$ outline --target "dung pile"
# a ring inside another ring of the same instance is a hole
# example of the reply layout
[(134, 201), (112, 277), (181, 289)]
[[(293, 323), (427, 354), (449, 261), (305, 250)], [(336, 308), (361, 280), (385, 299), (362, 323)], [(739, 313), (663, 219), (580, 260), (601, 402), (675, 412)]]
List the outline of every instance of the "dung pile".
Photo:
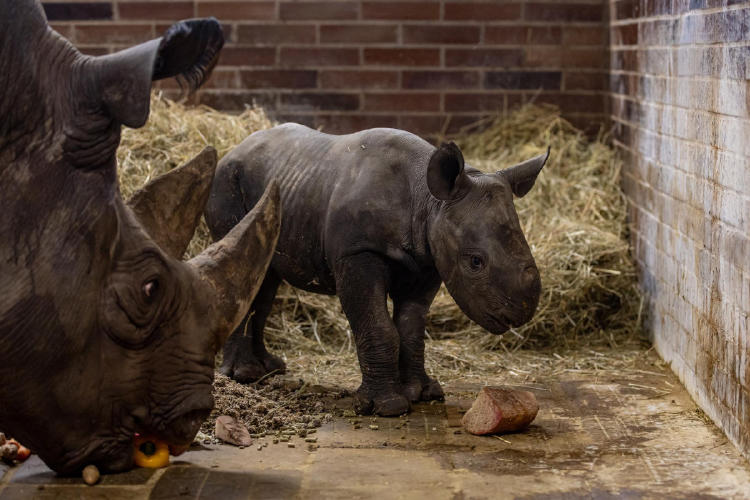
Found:
[[(551, 145), (551, 156), (530, 194), (516, 202), (519, 217), (542, 277), (543, 294), (534, 320), (501, 336), (493, 336), (469, 320), (459, 309), (444, 288), (439, 292), (428, 317), (426, 360), (428, 371), (443, 382), (497, 372), (512, 364), (516, 373), (535, 372), (535, 366), (557, 362), (550, 356), (577, 348), (574, 367), (580, 365), (582, 353), (593, 347), (591, 364), (604, 363), (601, 352), (609, 348), (639, 343), (641, 300), (628, 244), (625, 201), (619, 187), (620, 163), (603, 134), (592, 140), (561, 117), (556, 107), (528, 106), (505, 116), (499, 116), (453, 138), (461, 147), (469, 164), (490, 173), (541, 153)], [(274, 125), (260, 108), (252, 108), (239, 115), (221, 113), (205, 107), (189, 108), (154, 96), (148, 125), (138, 130), (125, 129), (118, 154), (121, 189), (126, 197), (149, 179), (176, 166), (196, 155), (205, 145), (213, 145), (221, 156), (251, 133)], [(358, 373), (352, 334), (335, 297), (320, 296), (281, 286), (266, 328), (267, 345), (286, 359), (290, 374), (319, 382), (334, 382), (352, 389), (357, 385)], [(243, 397), (230, 381), (217, 378), (217, 398), (222, 409), (239, 412), (238, 416), (253, 429), (274, 427), (273, 406), (283, 407), (290, 395), (277, 387), (244, 388)], [(204, 223), (200, 226), (187, 254), (192, 256), (210, 243)], [(316, 400), (306, 407), (304, 400), (282, 419), (290, 420), (317, 412)], [(266, 407), (270, 420), (253, 412), (252, 407)], [(247, 403), (233, 409), (232, 396)], [(529, 359), (526, 369), (518, 364)], [(533, 356), (529, 350), (520, 348), (537, 348)]]

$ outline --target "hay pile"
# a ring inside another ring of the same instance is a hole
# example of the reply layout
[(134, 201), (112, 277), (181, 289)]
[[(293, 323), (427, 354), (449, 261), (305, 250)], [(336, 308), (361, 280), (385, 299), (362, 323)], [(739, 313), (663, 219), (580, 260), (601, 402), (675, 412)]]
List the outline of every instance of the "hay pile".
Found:
[[(458, 308), (444, 289), (439, 293), (429, 315), (428, 334), (436, 342), (428, 342), (433, 356), (454, 340), (466, 355), (493, 349), (512, 351), (524, 347), (564, 349), (579, 346), (613, 346), (638, 338), (641, 301), (628, 248), (625, 202), (619, 188), (620, 163), (602, 135), (593, 141), (562, 118), (554, 107), (528, 106), (516, 112), (486, 122), (455, 137), (470, 164), (485, 171), (495, 171), (535, 155), (552, 146), (550, 159), (529, 195), (515, 202), (524, 230), (540, 270), (544, 291), (537, 313), (530, 323), (500, 336), (492, 336), (468, 319)], [(214, 145), (221, 156), (252, 132), (274, 125), (261, 109), (249, 109), (239, 115), (221, 113), (205, 107), (189, 108), (154, 96), (149, 123), (141, 130), (125, 129), (119, 153), (121, 189), (125, 197), (154, 176), (176, 166), (198, 153), (206, 145)], [(269, 346), (284, 355), (291, 366), (298, 357), (307, 359), (299, 367), (306, 373), (319, 369), (330, 372), (336, 359), (353, 357), (353, 338), (336, 298), (310, 294), (287, 287), (281, 287), (265, 333)], [(201, 225), (188, 252), (193, 255), (208, 243), (206, 228)]]

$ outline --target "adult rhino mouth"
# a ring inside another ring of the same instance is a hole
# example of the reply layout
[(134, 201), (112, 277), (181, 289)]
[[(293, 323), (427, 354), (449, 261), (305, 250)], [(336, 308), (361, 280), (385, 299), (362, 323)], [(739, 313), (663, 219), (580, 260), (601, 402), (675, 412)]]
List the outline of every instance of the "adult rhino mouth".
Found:
[(204, 402), (192, 405), (189, 409), (184, 411), (176, 416), (157, 425), (149, 425), (137, 420), (136, 432), (143, 435), (152, 436), (168, 444), (171, 455), (177, 456), (183, 453), (189, 448), (202, 424), (212, 411), (213, 405), (213, 400)]

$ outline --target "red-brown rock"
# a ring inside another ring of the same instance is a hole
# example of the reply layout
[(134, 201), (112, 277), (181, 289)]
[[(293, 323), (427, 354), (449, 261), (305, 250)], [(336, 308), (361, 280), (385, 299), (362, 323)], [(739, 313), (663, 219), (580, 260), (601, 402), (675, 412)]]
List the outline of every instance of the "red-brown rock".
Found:
[(218, 439), (227, 443), (242, 446), (248, 446), (252, 444), (252, 440), (248, 430), (242, 423), (227, 415), (223, 415), (216, 418), (215, 434)]
[(531, 392), (494, 387), (484, 387), (479, 394), (472, 406), (462, 418), (462, 423), (465, 429), (471, 434), (480, 435), (511, 432), (519, 431), (527, 427), (536, 417), (539, 407), (535, 397)]

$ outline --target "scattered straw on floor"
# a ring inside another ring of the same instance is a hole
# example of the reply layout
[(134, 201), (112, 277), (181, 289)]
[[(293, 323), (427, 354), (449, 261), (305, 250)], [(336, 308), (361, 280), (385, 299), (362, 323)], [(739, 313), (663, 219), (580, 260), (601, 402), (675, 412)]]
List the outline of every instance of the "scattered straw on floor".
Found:
[[(443, 288), (433, 304), (428, 319), (426, 359), (428, 371), (442, 382), (478, 380), (501, 373), (547, 373), (578, 366), (615, 368), (643, 351), (640, 326), (641, 303), (633, 263), (629, 253), (625, 203), (619, 187), (620, 163), (603, 135), (592, 140), (561, 117), (555, 107), (529, 106), (508, 115), (489, 120), (455, 138), (470, 165), (490, 173), (536, 155), (551, 147), (551, 156), (530, 194), (516, 202), (519, 217), (541, 273), (544, 292), (534, 320), (501, 336), (492, 336), (468, 319)], [(137, 130), (125, 129), (118, 154), (121, 188), (126, 197), (151, 178), (186, 161), (207, 145), (215, 146), (221, 156), (254, 131), (274, 126), (262, 109), (252, 108), (239, 115), (225, 114), (205, 107), (191, 108), (155, 97), (147, 126)], [(286, 359), (289, 373), (313, 383), (336, 384), (349, 390), (357, 387), (359, 375), (352, 334), (336, 298), (312, 294), (284, 286), (280, 290), (265, 329), (268, 346)], [(240, 386), (222, 377), (217, 377), (217, 411), (239, 415), (252, 430), (273, 429), (278, 417), (289, 424), (301, 415), (317, 414), (317, 400), (305, 397), (311, 404), (289, 405), (290, 392), (278, 387)], [(201, 225), (187, 253), (192, 256), (210, 243), (205, 225)]]

